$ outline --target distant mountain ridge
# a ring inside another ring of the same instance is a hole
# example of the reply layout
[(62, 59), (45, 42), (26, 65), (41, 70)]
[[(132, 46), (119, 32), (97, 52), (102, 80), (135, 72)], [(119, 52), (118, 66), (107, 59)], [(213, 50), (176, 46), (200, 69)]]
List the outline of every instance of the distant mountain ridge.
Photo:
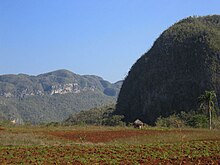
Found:
[(122, 81), (111, 83), (105, 80), (100, 77), (93, 75), (79, 75), (67, 70), (59, 70), (35, 76), (31, 76), (24, 74), (12, 75), (14, 74), (2, 75), (0, 77), (0, 115), (9, 120), (15, 120), (19, 123), (28, 122), (32, 123), (36, 123), (56, 121), (61, 121), (68, 117), (71, 113), (77, 112), (81, 110), (85, 110), (96, 107), (101, 105), (110, 103), (115, 102), (121, 87)]
[(120, 81), (113, 84), (105, 80), (100, 77), (93, 75), (84, 75), (82, 76), (74, 73), (67, 70), (59, 70), (47, 73), (36, 76), (31, 76), (24, 74), (12, 75), (0, 75), (0, 96), (9, 97), (7, 98), (14, 97), (23, 97), (32, 95), (47, 95), (73, 93), (79, 93), (83, 91), (97, 91), (102, 92), (106, 95), (115, 97), (118, 95), (122, 82)]

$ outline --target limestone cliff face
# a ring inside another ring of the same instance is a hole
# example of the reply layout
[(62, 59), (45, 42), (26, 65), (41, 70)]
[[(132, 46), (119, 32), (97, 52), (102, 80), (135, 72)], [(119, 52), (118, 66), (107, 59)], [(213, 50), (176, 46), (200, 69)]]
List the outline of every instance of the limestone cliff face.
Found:
[(74, 93), (79, 93), (80, 91), (78, 87), (78, 84), (77, 83), (71, 84), (73, 83), (68, 83), (70, 84), (65, 84), (53, 85), (51, 91), (51, 95), (55, 94), (59, 94)]
[(198, 106), (198, 97), (206, 90), (215, 90), (218, 98), (218, 105), (220, 102), (220, 16), (214, 15), (215, 16), (199, 17), (190, 17), (175, 24), (161, 34), (161, 35), (155, 42), (152, 48), (139, 59), (137, 61), (132, 67), (122, 86), (117, 103), (116, 114), (123, 114), (125, 117), (125, 121), (132, 122), (138, 118), (149, 124), (154, 124), (156, 119), (160, 116), (166, 117), (174, 113), (178, 113), (181, 111), (186, 111), (197, 110)]
[[(30, 76), (22, 74), (16, 75), (4, 75), (0, 76), (0, 96), (11, 98), (31, 96), (39, 95), (38, 96), (59, 94), (76, 93), (74, 94), (83, 92), (90, 91), (100, 92), (108, 96), (118, 97), (117, 96), (120, 90), (120, 86), (118, 86), (102, 79), (101, 77), (90, 75), (82, 76), (78, 75), (66, 70), (60, 70), (48, 73), (37, 76)], [(111, 89), (111, 93), (105, 91), (110, 91)], [(104, 83), (102, 83), (105, 82), (105, 86)]]

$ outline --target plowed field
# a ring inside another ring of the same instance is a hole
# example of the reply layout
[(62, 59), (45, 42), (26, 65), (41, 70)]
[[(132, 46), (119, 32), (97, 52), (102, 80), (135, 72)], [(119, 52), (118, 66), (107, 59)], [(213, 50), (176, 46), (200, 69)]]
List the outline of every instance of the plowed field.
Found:
[(75, 128), (67, 127), (54, 128), (40, 127), (30, 127), (30, 128), (15, 127), (13, 128), (4, 128), (4, 131), (0, 131), (0, 164), (54, 164), (72, 164), (76, 165), (99, 164), (133, 164), (141, 164), (145, 165), (162, 164), (186, 164), (199, 164), (203, 165), (208, 164), (212, 164), (216, 165), (220, 164), (220, 131), (198, 130), (168, 130), (146, 129), (141, 130), (122, 128), (118, 129), (104, 127), (100, 128), (89, 127), (87, 128), (79, 127)]
[(0, 148), (0, 164), (86, 164), (84, 165), (91, 164), (147, 164), (187, 164), (216, 164), (216, 165), (220, 163), (220, 148), (219, 150), (220, 142), (218, 141), (210, 141), (208, 142), (195, 142), (187, 144), (180, 143), (170, 144), (132, 145), (85, 145), (63, 146), (51, 146), (15, 147), (4, 147)]
[[(55, 136), (70, 140), (72, 140), (78, 142), (83, 142), (81, 141), (88, 142), (97, 143), (108, 142), (113, 141), (119, 139), (125, 139), (131, 137), (136, 137), (146, 135), (159, 135), (164, 134), (164, 135), (172, 133), (175, 134), (179, 134), (181, 133), (174, 131), (167, 131), (149, 130), (119, 130), (115, 131), (80, 131), (62, 132), (51, 132), (48, 134)], [(193, 131), (184, 130), (180, 132), (182, 133), (181, 134), (188, 134)]]

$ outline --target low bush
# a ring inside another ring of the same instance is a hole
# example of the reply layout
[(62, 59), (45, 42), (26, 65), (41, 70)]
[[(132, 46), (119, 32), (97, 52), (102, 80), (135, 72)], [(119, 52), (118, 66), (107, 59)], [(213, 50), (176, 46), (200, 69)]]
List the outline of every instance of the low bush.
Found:
[[(184, 112), (181, 112), (181, 113), (177, 115), (175, 114), (165, 118), (159, 117), (156, 122), (156, 126), (160, 127), (177, 128), (185, 127), (200, 128), (208, 128), (209, 126), (209, 119), (207, 115), (205, 114), (199, 113), (201, 114), (194, 112), (196, 111), (193, 111), (188, 113)], [(214, 116), (213, 115), (212, 124), (213, 124), (213, 128), (218, 129), (220, 129), (220, 117)]]
[(174, 114), (175, 115), (172, 115), (166, 118), (159, 117), (156, 122), (156, 126), (161, 127), (177, 128), (180, 128), (185, 126), (184, 122), (181, 118), (180, 120), (180, 117)]
[(208, 128), (209, 124), (209, 120), (206, 115), (201, 114), (198, 114), (191, 116), (189, 120), (187, 121), (186, 121), (188, 126), (196, 128)]
[(220, 117), (216, 118), (214, 118), (212, 122), (213, 122), (213, 128), (216, 129), (220, 129)]
[(111, 126), (124, 126), (125, 124), (126, 123), (122, 122), (122, 119), (125, 117), (122, 115), (114, 115), (107, 118), (104, 118), (102, 124), (102, 125)]

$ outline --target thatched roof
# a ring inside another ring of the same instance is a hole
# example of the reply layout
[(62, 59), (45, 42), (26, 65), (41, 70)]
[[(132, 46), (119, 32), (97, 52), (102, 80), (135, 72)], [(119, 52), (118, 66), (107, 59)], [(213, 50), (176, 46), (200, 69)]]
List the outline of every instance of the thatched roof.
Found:
[(135, 126), (136, 125), (143, 125), (144, 124), (141, 120), (137, 119), (134, 121)]

